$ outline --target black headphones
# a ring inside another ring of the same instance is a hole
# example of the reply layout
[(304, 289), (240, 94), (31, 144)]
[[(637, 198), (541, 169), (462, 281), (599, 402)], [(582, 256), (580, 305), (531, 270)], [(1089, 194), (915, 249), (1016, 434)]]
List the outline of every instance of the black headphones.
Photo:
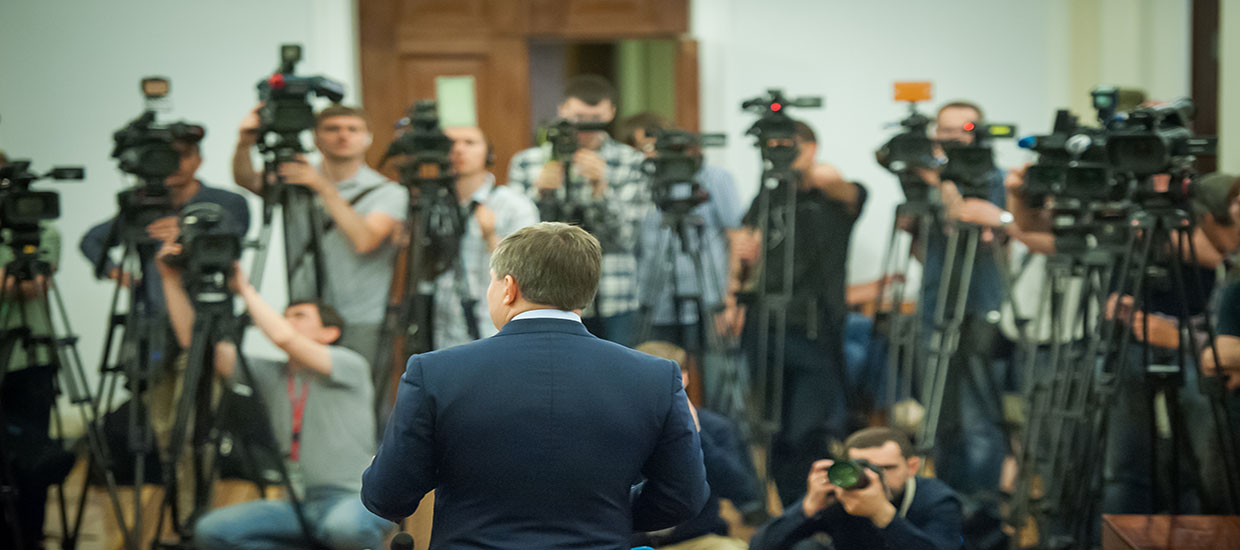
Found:
[(488, 168), (492, 167), (495, 162), (495, 155), (491, 141), (488, 138), (484, 136), (484, 141), (487, 147), (487, 151), (485, 165)]

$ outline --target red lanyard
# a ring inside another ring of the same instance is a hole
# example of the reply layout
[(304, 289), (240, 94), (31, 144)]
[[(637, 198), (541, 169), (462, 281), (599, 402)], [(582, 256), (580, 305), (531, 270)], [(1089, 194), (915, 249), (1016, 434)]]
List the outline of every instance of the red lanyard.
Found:
[(288, 395), (292, 410), (292, 432), (290, 442), (290, 448), (289, 457), (292, 462), (299, 462), (300, 439), (309, 385), (309, 381), (303, 381), (301, 385), (301, 391), (299, 396), (295, 396), (293, 376), (288, 376)]

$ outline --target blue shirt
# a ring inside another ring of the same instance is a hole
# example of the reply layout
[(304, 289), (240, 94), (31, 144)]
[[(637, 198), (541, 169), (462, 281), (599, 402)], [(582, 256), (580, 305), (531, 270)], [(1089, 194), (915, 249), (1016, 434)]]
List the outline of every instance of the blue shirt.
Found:
[[(180, 209), (198, 203), (216, 203), (228, 214), (230, 230), (243, 239), (249, 228), (250, 214), (246, 200), (239, 194), (216, 188), (200, 183), (200, 188)], [(158, 270), (154, 263), (159, 243), (151, 242), (138, 244), (137, 250), (141, 264), (141, 278), (135, 281), (134, 292), (140, 292), (148, 305), (147, 311), (162, 315), (166, 311), (161, 280)], [(80, 249), (88, 261), (95, 265), (102, 259), (104, 263), (104, 277), (116, 264), (105, 255), (111, 247), (120, 246), (119, 242), (108, 242), (117, 218), (114, 217), (93, 227), (85, 234), (80, 242)]]
[[(695, 267), (689, 255), (684, 253), (679, 240), (663, 223), (663, 214), (655, 210), (643, 220), (637, 248), (639, 299), (644, 307), (653, 307), (655, 312), (654, 323), (662, 325), (676, 324), (672, 277), (673, 269), (675, 276), (675, 289), (681, 296), (700, 296), (704, 307), (708, 310), (722, 302), (721, 291), (725, 290), (727, 271), (727, 230), (739, 227), (743, 213), (733, 178), (726, 170), (713, 166), (704, 166), (695, 177), (710, 198), (693, 209), (690, 219), (701, 224), (691, 225), (684, 248), (698, 251), (703, 262), (704, 278), (707, 282), (707, 289), (698, 289)], [(679, 323), (687, 325), (697, 323), (697, 308), (688, 307), (681, 315)], [(674, 268), (670, 267), (664, 246), (673, 250), (676, 258)], [(655, 284), (656, 270), (662, 270), (662, 284)]]
[[(979, 240), (975, 257), (965, 310), (968, 314), (983, 314), (999, 309), (1002, 304), (1003, 284), (994, 245)], [(932, 224), (928, 238), (922, 280), (922, 303), (921, 310), (923, 321), (928, 324), (933, 322), (938, 294), (947, 251), (948, 237), (941, 219)], [(1001, 208), (1005, 206), (1006, 192), (1003, 182), (1005, 173), (997, 168), (989, 175), (987, 200)]]

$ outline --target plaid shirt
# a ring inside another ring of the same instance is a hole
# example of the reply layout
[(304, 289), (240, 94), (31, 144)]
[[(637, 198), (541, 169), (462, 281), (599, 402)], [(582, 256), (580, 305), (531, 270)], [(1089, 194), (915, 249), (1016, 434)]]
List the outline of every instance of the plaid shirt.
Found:
[[(646, 175), (643, 169), (644, 156), (633, 148), (615, 141), (608, 137), (597, 152), (606, 161), (606, 173), (609, 189), (603, 200), (594, 200), (591, 193), (583, 193), (585, 197), (574, 197), (575, 201), (586, 209), (585, 225), (600, 241), (603, 247), (602, 270), (596, 305), (586, 310), (585, 316), (610, 317), (636, 310), (638, 306), (636, 260), (634, 255), (640, 224), (653, 207), (650, 201)], [(550, 145), (524, 150), (513, 157), (509, 167), (508, 184), (515, 188), (522, 189), (535, 201), (541, 199), (535, 186), (542, 166), (550, 160)], [(590, 186), (574, 173), (571, 188), (585, 191)], [(565, 200), (566, 189), (562, 187), (557, 192), (557, 199)]]
[[(480, 338), (490, 337), (498, 332), (490, 318), (486, 295), (490, 279), (490, 262), (491, 256), (472, 208), (466, 206), (469, 212), (464, 233), (461, 238), (459, 253), (466, 275), (462, 280), (475, 304), (474, 311)], [(538, 222), (537, 209), (521, 190), (504, 186), (496, 186), (494, 177), (488, 174), (488, 181), (472, 195), (471, 201), (489, 208), (495, 214), (496, 234), (502, 239), (522, 228)], [(457, 285), (458, 279), (455, 265), (435, 280), (434, 319), (434, 349), (443, 349), (471, 341)]]

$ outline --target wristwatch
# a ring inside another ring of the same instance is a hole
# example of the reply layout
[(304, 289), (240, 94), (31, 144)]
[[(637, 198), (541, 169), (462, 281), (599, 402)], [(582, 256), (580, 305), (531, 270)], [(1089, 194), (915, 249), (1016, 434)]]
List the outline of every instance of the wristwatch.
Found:
[(1014, 223), (1014, 216), (1010, 211), (1002, 210), (999, 217), (1000, 223), (1000, 228), (1006, 229)]

